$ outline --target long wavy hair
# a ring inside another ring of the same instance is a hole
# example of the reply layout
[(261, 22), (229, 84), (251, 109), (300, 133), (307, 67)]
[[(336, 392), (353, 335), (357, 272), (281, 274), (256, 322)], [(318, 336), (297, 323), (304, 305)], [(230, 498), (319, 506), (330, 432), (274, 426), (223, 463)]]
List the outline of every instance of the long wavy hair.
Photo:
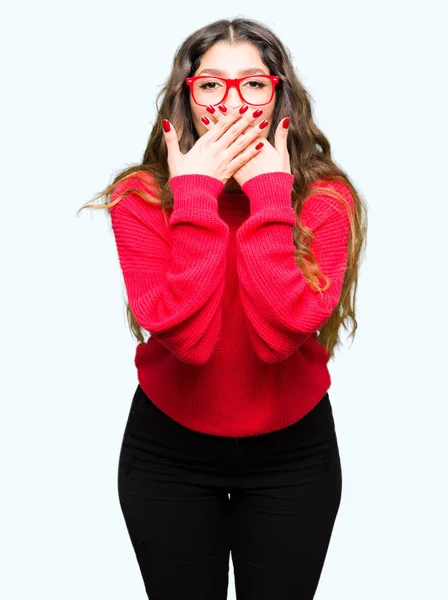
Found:
[[(271, 74), (279, 75), (280, 81), (276, 89), (276, 99), (268, 140), (274, 146), (274, 133), (280, 120), (288, 116), (290, 121), (287, 143), (294, 182), (292, 190), (292, 205), (298, 218), (293, 231), (296, 264), (302, 271), (310, 288), (323, 293), (330, 285), (328, 278), (321, 273), (310, 247), (314, 233), (300, 222), (300, 212), (307, 198), (321, 193), (333, 197), (344, 205), (350, 220), (348, 259), (339, 303), (318, 333), (317, 341), (324, 346), (332, 359), (335, 347), (340, 345), (339, 331), (342, 324), (348, 332), (348, 320), (352, 323), (351, 337), (353, 341), (358, 324), (355, 315), (359, 265), (367, 230), (367, 207), (347, 175), (332, 159), (330, 143), (313, 121), (311, 102), (312, 97), (299, 80), (294, 70), (289, 52), (275, 34), (263, 24), (255, 20), (243, 18), (218, 20), (202, 27), (186, 38), (175, 53), (170, 74), (156, 98), (156, 118), (141, 162), (122, 170), (102, 192), (93, 197), (93, 201), (106, 197), (106, 204), (87, 204), (80, 208), (108, 209), (110, 218), (110, 209), (128, 193), (137, 193), (144, 201), (160, 203), (167, 224), (167, 210), (173, 207), (173, 197), (169, 182), (170, 176), (167, 161), (167, 149), (161, 124), (161, 119), (169, 119), (177, 131), (180, 151), (187, 154), (199, 137), (193, 124), (190, 106), (189, 90), (185, 83), (186, 78), (192, 76), (199, 66), (202, 55), (217, 42), (235, 44), (244, 42), (253, 44), (259, 51), (262, 59)], [(120, 182), (131, 177), (138, 178), (144, 183), (152, 180), (149, 193), (130, 186), (111, 203), (111, 196)], [(348, 187), (352, 194), (354, 203), (352, 211), (344, 197), (334, 187), (310, 185), (320, 179), (340, 182)], [(132, 333), (140, 343), (144, 342), (144, 330), (139, 326), (128, 303), (126, 307), (128, 324)]]

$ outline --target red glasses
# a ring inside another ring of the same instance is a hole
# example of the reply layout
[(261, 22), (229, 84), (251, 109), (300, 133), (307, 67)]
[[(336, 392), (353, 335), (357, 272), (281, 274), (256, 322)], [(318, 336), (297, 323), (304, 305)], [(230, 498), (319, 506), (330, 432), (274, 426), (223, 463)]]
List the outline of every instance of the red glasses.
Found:
[(236, 87), (240, 97), (244, 103), (257, 106), (267, 104), (271, 101), (274, 95), (276, 85), (281, 80), (277, 75), (256, 75), (240, 78), (230, 79), (213, 76), (199, 76), (186, 78), (185, 83), (189, 86), (194, 102), (200, 106), (216, 105), (222, 103), (225, 99), (231, 87)]

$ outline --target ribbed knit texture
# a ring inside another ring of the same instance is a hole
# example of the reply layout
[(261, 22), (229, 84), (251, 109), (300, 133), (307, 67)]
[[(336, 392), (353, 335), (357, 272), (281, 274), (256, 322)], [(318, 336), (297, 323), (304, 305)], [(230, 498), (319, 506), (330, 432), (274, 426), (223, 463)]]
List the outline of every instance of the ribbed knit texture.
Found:
[[(305, 201), (299, 221), (312, 229), (315, 236), (311, 246), (321, 271), (331, 282), (329, 289), (320, 294), (311, 290), (295, 261), (292, 231), (297, 219), (291, 201), (293, 174), (272, 172), (253, 177), (244, 184), (240, 194), (226, 193), (222, 182), (216, 178), (198, 174), (177, 176), (170, 179), (174, 202), (167, 229), (160, 204), (149, 205), (133, 191), (111, 209), (112, 226), (129, 303), (137, 322), (151, 334), (147, 342), (138, 344), (134, 360), (140, 385), (153, 402), (168, 416), (190, 429), (219, 436), (240, 437), (276, 431), (295, 423), (316, 405), (332, 384), (327, 365), (329, 354), (316, 340), (318, 331), (329, 317), (339, 301), (347, 261), (349, 222), (345, 209), (330, 196), (313, 196)], [(117, 185), (111, 200), (128, 188), (151, 190), (134, 176)], [(320, 185), (330, 185), (342, 193), (353, 208), (353, 198), (348, 187), (340, 183), (318, 181)]]

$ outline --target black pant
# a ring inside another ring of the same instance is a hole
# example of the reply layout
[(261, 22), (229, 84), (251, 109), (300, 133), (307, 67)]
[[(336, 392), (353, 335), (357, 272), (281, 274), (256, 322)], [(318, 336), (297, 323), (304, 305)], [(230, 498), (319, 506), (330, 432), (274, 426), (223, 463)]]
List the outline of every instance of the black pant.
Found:
[(328, 392), (314, 408), (298, 422), (279, 431), (242, 438), (214, 436), (190, 430), (173, 420), (155, 406), (137, 385), (124, 432), (118, 467), (118, 488), (120, 505), (141, 572), (148, 598), (152, 600), (224, 600), (227, 596), (230, 551), (232, 555), (237, 600), (311, 600), (315, 595), (341, 499), (342, 473), (332, 410)]

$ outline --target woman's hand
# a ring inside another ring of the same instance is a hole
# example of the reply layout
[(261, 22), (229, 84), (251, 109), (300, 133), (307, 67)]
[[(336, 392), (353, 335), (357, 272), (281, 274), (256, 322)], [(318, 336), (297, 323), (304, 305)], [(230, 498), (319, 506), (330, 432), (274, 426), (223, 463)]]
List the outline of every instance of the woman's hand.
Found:
[[(274, 138), (274, 148), (267, 139), (263, 137), (259, 137), (264, 146), (259, 152), (255, 153), (251, 159), (247, 161), (238, 169), (233, 173), (233, 177), (240, 186), (253, 177), (260, 174), (277, 171), (291, 173), (290, 160), (287, 144), (289, 118), (283, 118), (278, 125)], [(216, 110), (213, 114), (215, 121), (205, 125), (209, 130), (214, 128), (225, 116), (221, 112)], [(232, 111), (238, 116), (238, 110)], [(244, 135), (248, 134), (246, 129)], [(254, 129), (258, 129), (257, 125)]]
[(285, 120), (284, 118), (278, 125), (275, 133), (274, 140), (275, 147), (273, 147), (267, 139), (263, 139), (264, 147), (256, 155), (233, 174), (234, 178), (240, 186), (250, 179), (256, 176), (264, 173), (280, 171), (281, 172), (291, 173), (290, 160), (289, 153), (287, 147), (287, 139), (288, 129), (283, 127), (283, 123)]
[[(238, 111), (229, 111), (225, 114), (220, 115), (216, 123), (207, 118), (208, 122), (203, 124), (210, 129), (199, 138), (187, 154), (183, 154), (180, 150), (176, 131), (172, 124), (166, 120), (161, 121), (165, 132), (164, 136), (167, 146), (170, 177), (185, 174), (204, 174), (217, 178), (224, 183), (260, 152), (260, 142), (266, 143), (266, 139), (259, 136), (262, 129), (258, 126), (250, 127), (254, 120), (260, 116), (260, 111), (246, 110), (243, 115)], [(242, 171), (241, 179), (247, 171)]]

